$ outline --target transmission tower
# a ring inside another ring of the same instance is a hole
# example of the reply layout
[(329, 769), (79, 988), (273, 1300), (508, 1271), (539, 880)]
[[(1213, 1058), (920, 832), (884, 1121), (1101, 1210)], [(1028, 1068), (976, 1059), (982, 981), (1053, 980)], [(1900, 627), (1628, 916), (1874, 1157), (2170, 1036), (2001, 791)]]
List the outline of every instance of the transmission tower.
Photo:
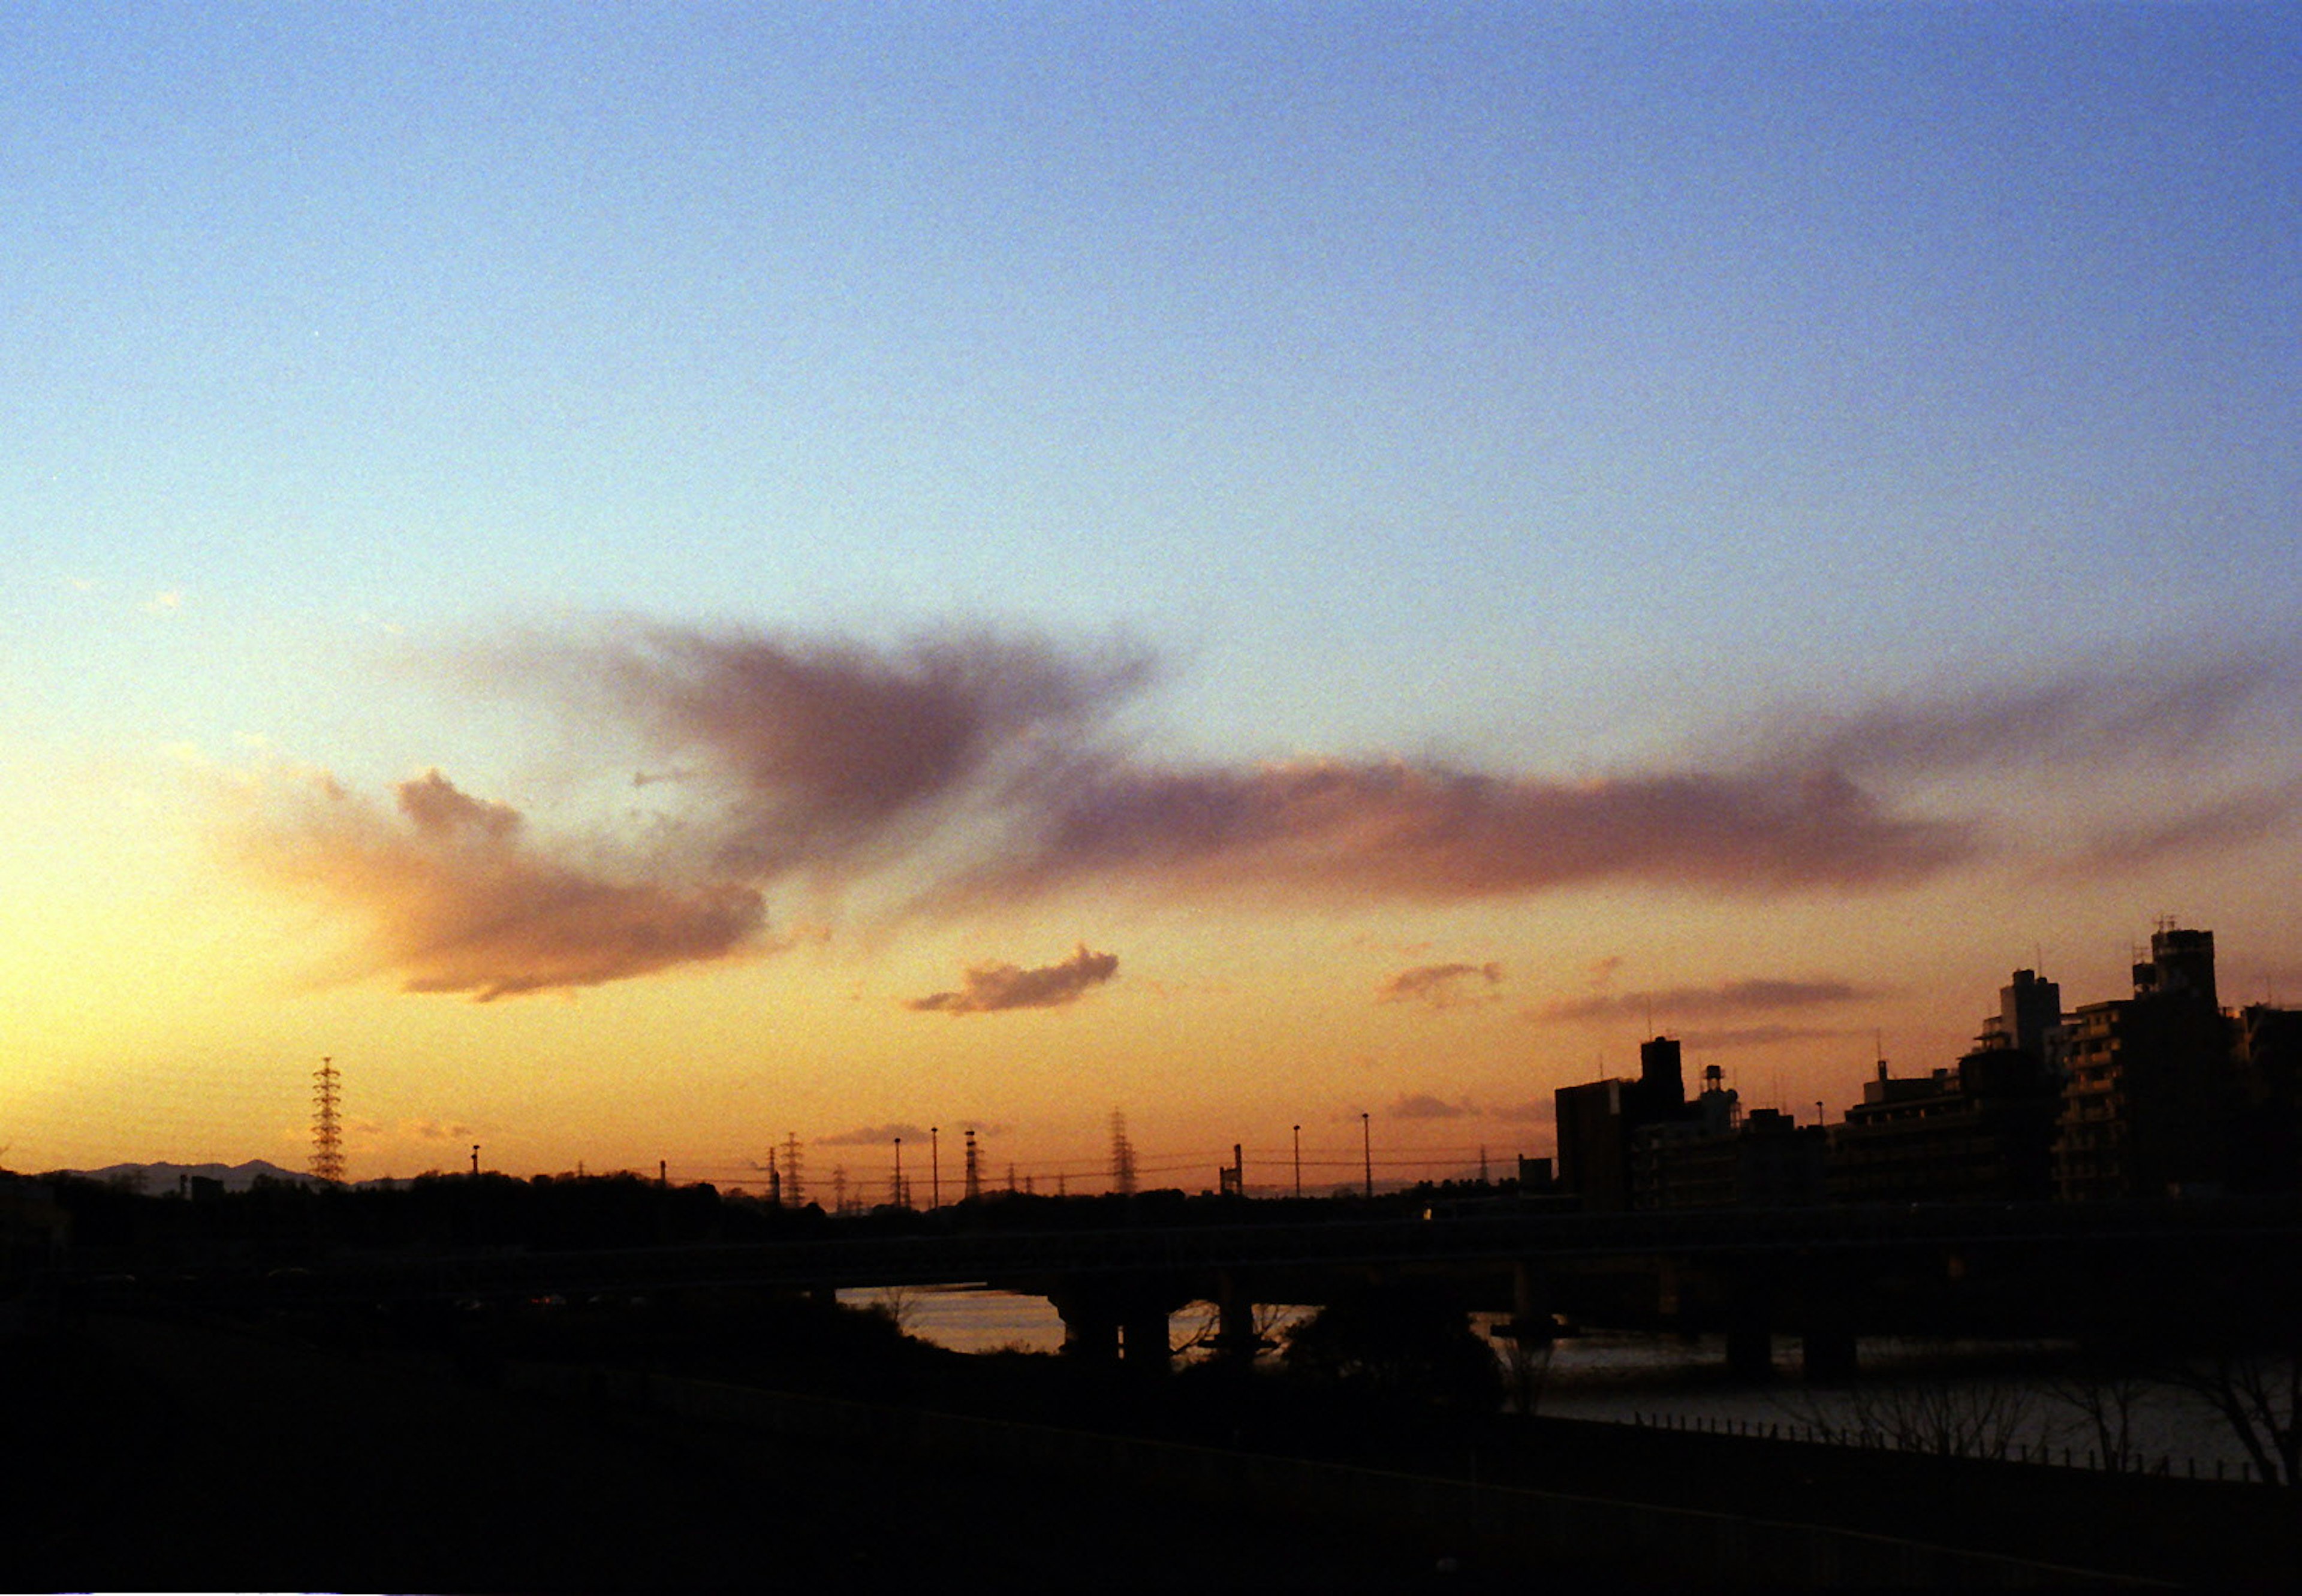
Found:
[(1137, 1189), (1137, 1173), (1135, 1151), (1127, 1132), (1124, 1113), (1115, 1109), (1111, 1115), (1111, 1171), (1113, 1190), (1123, 1195), (1133, 1195)]
[(964, 1196), (967, 1202), (973, 1203), (980, 1198), (980, 1185), (979, 1151), (976, 1130), (970, 1127), (965, 1130)]
[(795, 1132), (790, 1132), (785, 1143), (783, 1164), (784, 1191), (789, 1204), (793, 1207), (804, 1206), (804, 1197), (802, 1142)]
[(314, 1074), (313, 1149), (309, 1172), (315, 1179), (332, 1184), (340, 1184), (345, 1177), (340, 1118), (340, 1073), (332, 1065), (332, 1057), (323, 1057), (322, 1065)]

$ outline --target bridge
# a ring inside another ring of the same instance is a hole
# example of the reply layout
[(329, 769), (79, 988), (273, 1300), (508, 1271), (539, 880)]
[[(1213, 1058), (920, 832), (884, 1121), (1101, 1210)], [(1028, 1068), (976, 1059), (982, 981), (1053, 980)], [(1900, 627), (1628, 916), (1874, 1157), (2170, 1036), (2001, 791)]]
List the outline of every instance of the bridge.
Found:
[(1466, 1307), (1508, 1313), (1516, 1334), (1542, 1338), (1558, 1316), (1610, 1327), (1724, 1331), (1731, 1363), (1757, 1373), (1769, 1365), (1775, 1334), (1799, 1336), (1811, 1375), (1850, 1373), (1859, 1332), (2073, 1334), (2135, 1299), (2178, 1301), (2238, 1283), (2281, 1290), (2302, 1272), (2302, 1197), (2113, 1203), (1881, 1205), (1609, 1214), (1476, 1206), (1372, 1218), (1352, 1205), (1232, 1205), (1219, 1220), (1023, 1230), (972, 1224), (962, 1208), (924, 1216), (919, 1231), (889, 1235), (837, 1219), (794, 1241), (576, 1251), (483, 1250), (425, 1254), (344, 1254), (315, 1261), (297, 1289), (337, 1300), (486, 1299), (649, 1293), (728, 1285), (812, 1293), (903, 1286), (977, 1286), (1049, 1298), (1063, 1318), (1069, 1354), (1164, 1367), (1169, 1313), (1195, 1300), (1216, 1305), (1221, 1351), (1252, 1353), (1257, 1305), (1324, 1303), (1353, 1289), (1381, 1283), (1443, 1292)]

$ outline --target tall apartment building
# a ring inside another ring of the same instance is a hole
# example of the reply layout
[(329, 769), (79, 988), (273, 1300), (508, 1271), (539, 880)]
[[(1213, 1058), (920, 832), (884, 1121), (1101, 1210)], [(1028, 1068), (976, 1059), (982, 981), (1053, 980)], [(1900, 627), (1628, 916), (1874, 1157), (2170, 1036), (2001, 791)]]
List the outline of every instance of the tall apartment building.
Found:
[(2054, 1161), (2055, 1195), (2068, 1201), (2156, 1197), (2227, 1186), (2233, 1172), (2234, 1130), (2241, 1096), (2234, 1059), (2238, 1032), (2217, 1002), (2213, 932), (2176, 928), (2168, 922), (2154, 931), (2149, 959), (2133, 965), (2134, 996), (2080, 1006), (2065, 1022), (2065, 1070)]
[(1674, 1038), (1657, 1037), (1641, 1045), (1641, 1072), (1637, 1079), (1609, 1079), (1558, 1088), (1554, 1093), (1560, 1189), (1578, 1196), (1586, 1210), (1621, 1210), (1632, 1206), (1632, 1135), (1643, 1126), (1682, 1119), (1688, 1113), (1680, 1044)]
[(1919, 1077), (1893, 1077), (1882, 1060), (1860, 1104), (1850, 1108), (1832, 1131), (1828, 1183), (1835, 1200), (1863, 1202), (2033, 1200), (2050, 1197), (2063, 1033), (2058, 985), (2021, 969), (2001, 991), (2000, 1011), (1986, 1018), (1975, 1046), (1955, 1065)]

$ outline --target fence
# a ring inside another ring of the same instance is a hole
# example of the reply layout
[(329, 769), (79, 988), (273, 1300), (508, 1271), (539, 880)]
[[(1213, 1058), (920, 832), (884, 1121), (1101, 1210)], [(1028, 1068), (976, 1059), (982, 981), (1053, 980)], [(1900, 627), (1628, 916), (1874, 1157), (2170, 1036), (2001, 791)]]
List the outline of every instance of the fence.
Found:
[[(2249, 1461), (2217, 1458), (2203, 1472), (2198, 1458), (2165, 1452), (2129, 1456), (2124, 1459), (2098, 1454), (2095, 1449), (2019, 1440), (1978, 1449), (1951, 1449), (1945, 1455), (2030, 1465), (2230, 1483), (2268, 1483)], [(1634, 1427), (1872, 1450), (1932, 1451), (1928, 1446), (1905, 1444), (1879, 1431), (1853, 1424), (1840, 1426), (1639, 1410), (1629, 1420)]]

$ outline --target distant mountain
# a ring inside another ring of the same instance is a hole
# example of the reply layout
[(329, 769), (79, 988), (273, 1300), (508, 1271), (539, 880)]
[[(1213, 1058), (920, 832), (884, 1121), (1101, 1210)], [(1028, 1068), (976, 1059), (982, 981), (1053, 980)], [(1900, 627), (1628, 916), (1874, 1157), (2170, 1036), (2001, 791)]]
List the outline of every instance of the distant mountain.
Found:
[(122, 1163), (89, 1171), (70, 1170), (46, 1172), (54, 1175), (75, 1175), (94, 1180), (127, 1184), (150, 1196), (166, 1195), (193, 1177), (221, 1180), (228, 1191), (245, 1191), (260, 1177), (301, 1185), (316, 1184), (309, 1174), (282, 1169), (259, 1158), (233, 1166), (215, 1163), (185, 1165), (170, 1163)]

